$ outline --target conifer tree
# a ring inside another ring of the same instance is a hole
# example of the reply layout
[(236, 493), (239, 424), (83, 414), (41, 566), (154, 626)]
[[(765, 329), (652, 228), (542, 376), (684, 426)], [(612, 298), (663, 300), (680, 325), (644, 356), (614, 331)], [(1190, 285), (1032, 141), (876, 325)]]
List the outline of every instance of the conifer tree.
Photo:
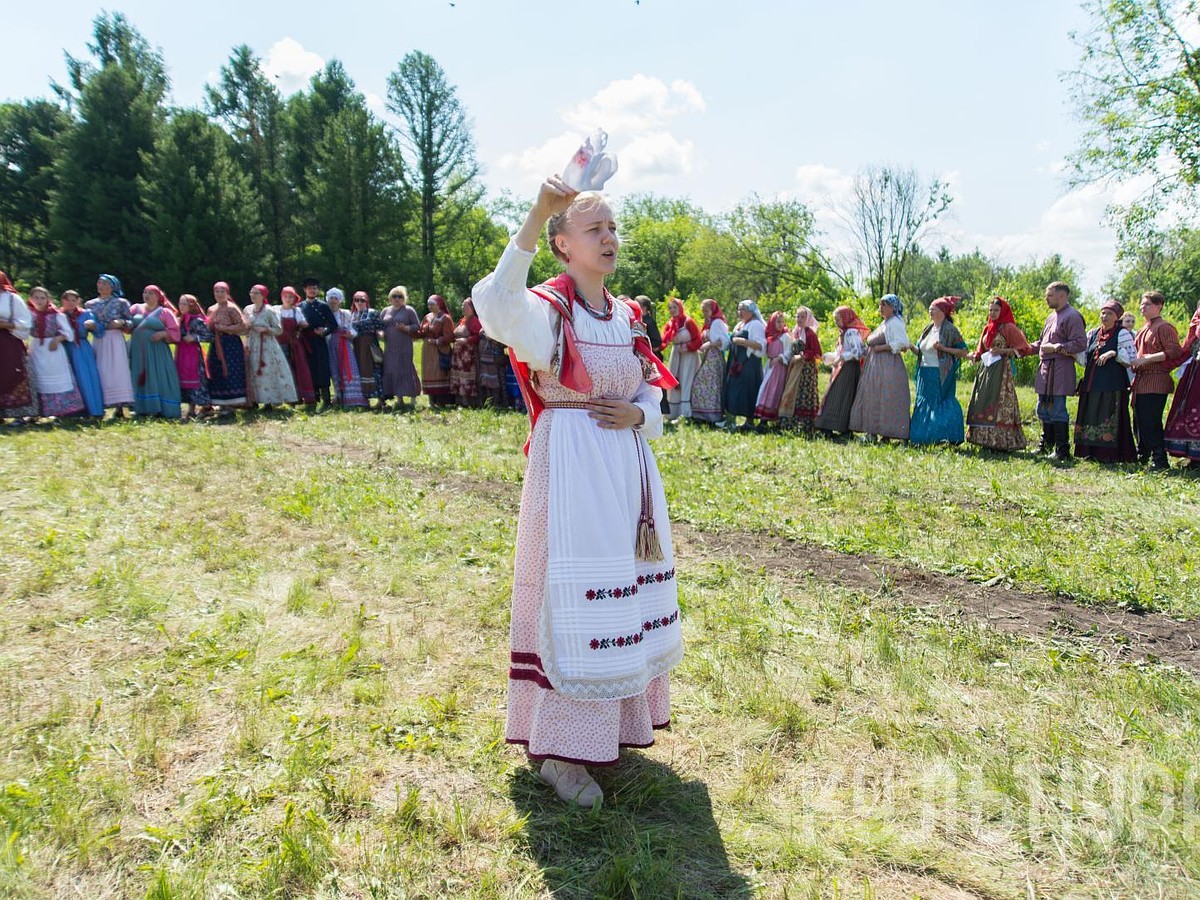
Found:
[(55, 162), (60, 154), (60, 141), (72, 124), (70, 117), (58, 104), (39, 99), (0, 105), (0, 267), (14, 279), (48, 284), (53, 250), (49, 232), (49, 201), (55, 182)]
[(228, 281), (237, 299), (244, 299), (250, 285), (266, 278), (265, 234), (259, 218), (259, 206), (248, 177), (232, 158), (232, 138), (197, 110), (179, 112), (163, 129), (153, 153), (147, 156), (139, 185), (145, 205), (145, 225), (148, 232), (150, 267), (156, 281), (171, 297), (187, 291), (203, 299), (209, 296), (210, 285), (217, 280)]
[(114, 272), (135, 289), (151, 278), (148, 255), (148, 231), (139, 183), (146, 154), (151, 153), (164, 116), (162, 102), (169, 83), (161, 56), (121, 14), (101, 14), (94, 22), (91, 63), (68, 56), (69, 86), (54, 86), (78, 120), (64, 139), (50, 219), (51, 235), (57, 246), (53, 270), (58, 282), (87, 290), (102, 270)]

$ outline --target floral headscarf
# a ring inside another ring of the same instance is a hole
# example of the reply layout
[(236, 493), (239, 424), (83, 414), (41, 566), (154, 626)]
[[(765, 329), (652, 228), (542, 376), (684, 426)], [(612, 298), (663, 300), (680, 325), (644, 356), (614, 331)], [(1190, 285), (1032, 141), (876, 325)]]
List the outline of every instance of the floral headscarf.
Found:
[(109, 274), (101, 274), (98, 279), (108, 282), (112, 288), (113, 296), (120, 298), (124, 297), (123, 289), (120, 281), (116, 276)]
[(893, 309), (895, 315), (902, 320), (904, 319), (904, 305), (900, 298), (894, 294), (887, 294), (882, 297), (880, 302), (887, 304)]

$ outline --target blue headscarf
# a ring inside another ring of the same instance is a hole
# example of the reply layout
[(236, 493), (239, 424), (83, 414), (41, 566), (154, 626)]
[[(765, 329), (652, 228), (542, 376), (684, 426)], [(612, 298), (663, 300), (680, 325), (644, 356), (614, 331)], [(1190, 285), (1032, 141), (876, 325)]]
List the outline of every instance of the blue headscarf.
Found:
[(101, 274), (98, 279), (106, 281), (112, 286), (114, 296), (120, 298), (124, 297), (122, 286), (120, 281), (116, 276), (109, 274)]
[(760, 321), (764, 321), (764, 320), (755, 301), (751, 300), (743, 300), (738, 303), (738, 310), (746, 309), (749, 310), (754, 318)]
[(903, 320), (904, 307), (902, 302), (898, 296), (894, 294), (886, 294), (881, 298), (881, 302), (887, 304), (892, 307), (896, 316)]

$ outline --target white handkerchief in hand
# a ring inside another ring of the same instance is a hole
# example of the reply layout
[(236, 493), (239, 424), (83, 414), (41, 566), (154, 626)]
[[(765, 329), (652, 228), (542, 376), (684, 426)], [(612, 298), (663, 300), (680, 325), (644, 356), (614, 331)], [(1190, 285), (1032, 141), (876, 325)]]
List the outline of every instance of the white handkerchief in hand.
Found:
[(981, 357), (980, 360), (984, 365), (985, 367), (989, 367), (1000, 361), (1002, 357), (990, 351), (986, 351)]
[(617, 171), (618, 163), (615, 154), (605, 152), (608, 136), (604, 130), (598, 128), (585, 140), (564, 169), (561, 178), (568, 186), (577, 191), (600, 191), (609, 178)]

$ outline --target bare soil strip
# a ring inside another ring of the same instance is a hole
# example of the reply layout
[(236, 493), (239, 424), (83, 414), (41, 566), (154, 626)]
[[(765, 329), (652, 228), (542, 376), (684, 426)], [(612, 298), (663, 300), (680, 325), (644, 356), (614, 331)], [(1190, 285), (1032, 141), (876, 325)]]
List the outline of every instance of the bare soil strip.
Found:
[[(881, 557), (843, 553), (760, 532), (705, 532), (685, 522), (672, 522), (672, 533), (678, 558), (699, 561), (716, 557), (736, 558), (750, 571), (761, 569), (801, 587), (809, 578), (870, 594), (878, 594), (900, 603), (971, 623), (983, 623), (1005, 633), (1029, 637), (1050, 636), (1102, 645), (1115, 660), (1163, 662), (1200, 676), (1200, 620), (1178, 620), (1155, 612), (1134, 612), (1110, 606), (1080, 604), (1064, 597), (1019, 591), (1001, 583), (981, 584), (958, 577), (931, 572)], [(459, 475), (442, 476), (440, 489), (479, 494), (493, 500), (511, 499), (514, 509), (519, 502), (520, 485)], [(343, 456), (386, 465), (377, 452), (367, 448), (339, 446)], [(397, 465), (397, 474), (424, 481), (427, 473)], [(303, 442), (281, 436), (281, 442), (298, 449), (309, 449)], [(328, 453), (328, 445), (312, 442)]]
[(1106, 647), (1115, 659), (1165, 662), (1200, 676), (1200, 621), (1181, 621), (1153, 612), (1138, 613), (1108, 606), (1086, 606), (1051, 594), (1026, 593), (1001, 584), (979, 584), (957, 577), (934, 573), (875, 556), (846, 554), (760, 533), (742, 532), (716, 534), (700, 531), (683, 522), (671, 524), (677, 556), (682, 559), (729, 557), (744, 560), (748, 568), (761, 568), (775, 576), (802, 585), (808, 577), (869, 594), (884, 594), (900, 603), (971, 622), (982, 622), (1000, 631), (1026, 637), (1049, 635), (1075, 639), (1092, 639)]

